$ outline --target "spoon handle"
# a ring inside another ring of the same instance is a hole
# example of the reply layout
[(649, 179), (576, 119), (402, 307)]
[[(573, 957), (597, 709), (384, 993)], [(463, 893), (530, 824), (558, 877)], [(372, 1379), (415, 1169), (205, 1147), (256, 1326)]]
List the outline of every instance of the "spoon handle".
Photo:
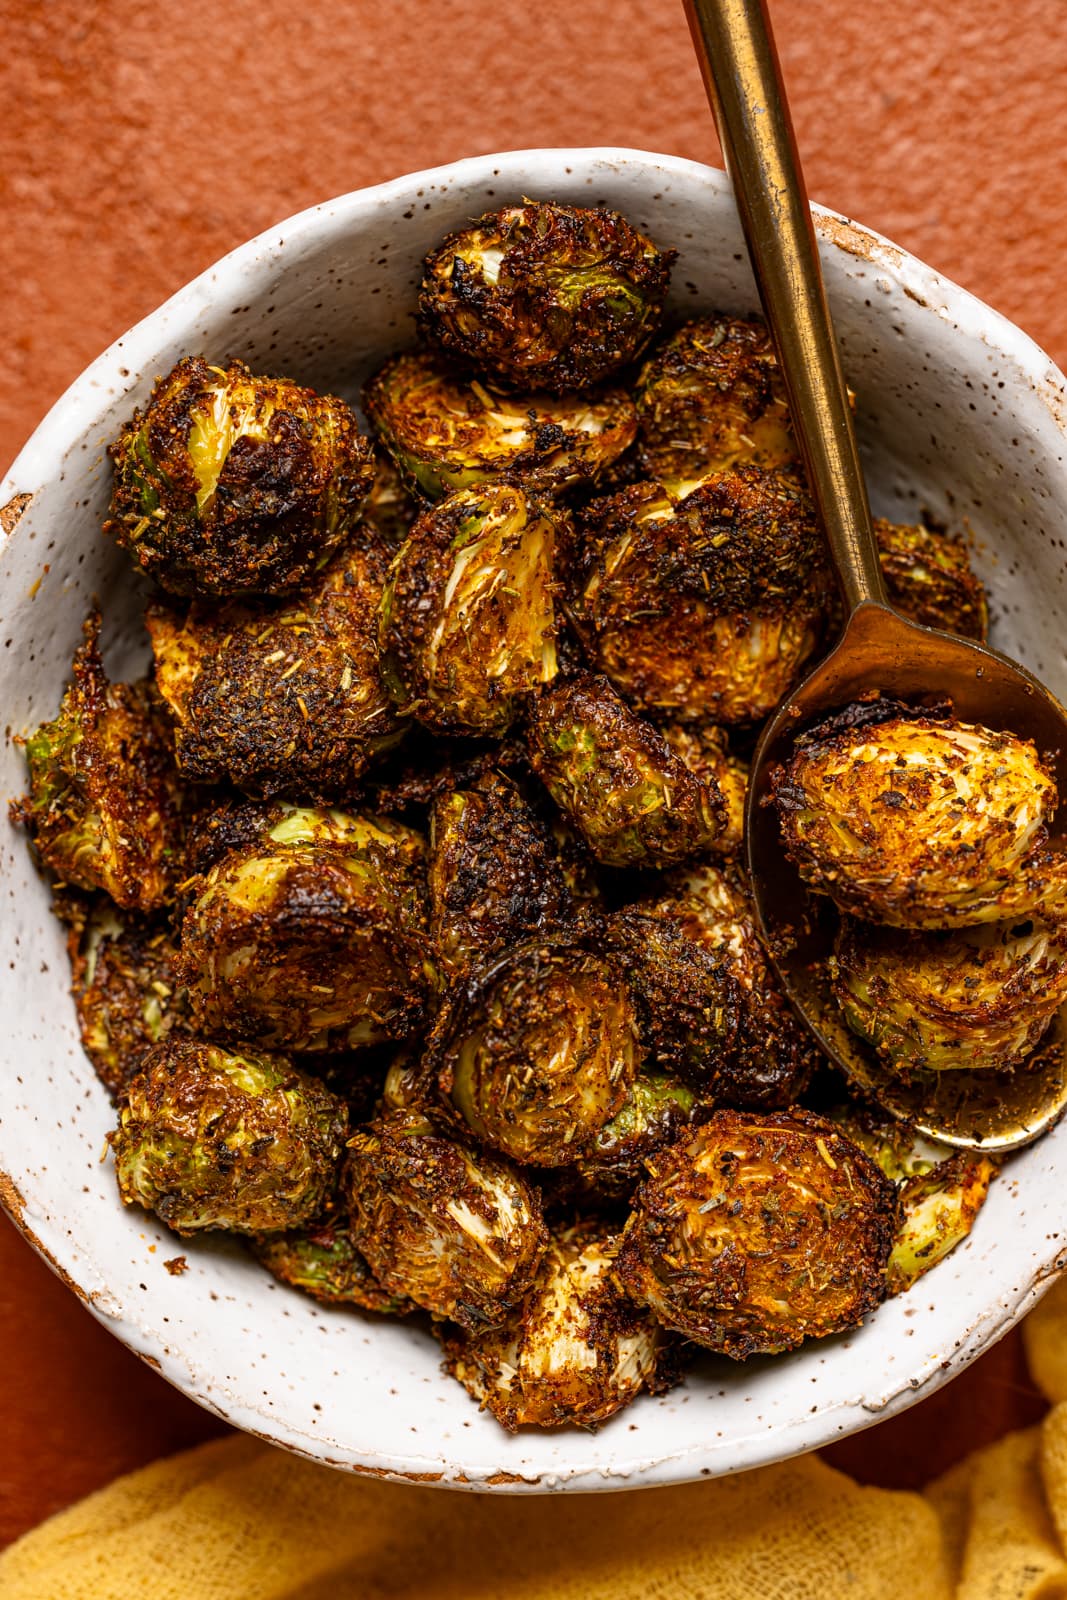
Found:
[(763, 306), (779, 355), (796, 434), (831, 553), (850, 611), (867, 601), (885, 602), (885, 594), (846, 388), (824, 288), (807, 195), (764, 0), (685, 0), (686, 12), (735, 195)]

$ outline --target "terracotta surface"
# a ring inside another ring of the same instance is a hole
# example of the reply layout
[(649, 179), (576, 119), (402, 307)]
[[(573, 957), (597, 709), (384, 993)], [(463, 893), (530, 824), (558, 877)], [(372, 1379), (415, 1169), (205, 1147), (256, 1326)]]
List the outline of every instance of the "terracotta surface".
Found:
[[(150, 7), (127, 0), (53, 0), (33, 7), (4, 0), (0, 143), (0, 302), (8, 313), (0, 382), (0, 458), (5, 464), (63, 388), (109, 341), (219, 254), (290, 212), (340, 191), (467, 154), (530, 145), (623, 144), (718, 160), (678, 0), (646, 0), (640, 35), (607, 0), (583, 4), (402, 0), (383, 6), (327, 0), (303, 9), (274, 0)], [(1060, 263), (1067, 226), (1067, 39), (1056, 0), (948, 0), (857, 8), (851, 0), (772, 0), (812, 196), (885, 232), (1019, 321), (1063, 365), (1067, 360), (1067, 272)], [(123, 1471), (217, 1431), (217, 1425), (140, 1364), (99, 1327), (3, 1222), (0, 1230), (0, 1541)], [(1039, 1413), (1016, 1339), (1009, 1339), (953, 1385), (909, 1414), (838, 1446), (832, 1457), (867, 1481), (915, 1485), (975, 1444)]]

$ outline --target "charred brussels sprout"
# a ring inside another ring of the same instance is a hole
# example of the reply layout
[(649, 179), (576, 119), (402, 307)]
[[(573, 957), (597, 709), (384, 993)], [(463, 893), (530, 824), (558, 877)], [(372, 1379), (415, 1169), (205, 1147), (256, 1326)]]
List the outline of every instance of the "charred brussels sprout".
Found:
[(523, 1426), (555, 1427), (570, 1424), (592, 1429), (620, 1411), (644, 1389), (662, 1393), (675, 1378), (672, 1342), (654, 1320), (621, 1292), (612, 1275), (618, 1240), (600, 1225), (586, 1223), (553, 1235), (523, 1306), (501, 1326), (469, 1335), (443, 1336), (447, 1370), (511, 1433)]
[(576, 1171), (587, 1191), (607, 1202), (627, 1202), (645, 1174), (646, 1161), (661, 1148), (672, 1143), (691, 1120), (696, 1102), (691, 1090), (667, 1074), (656, 1071), (643, 1071), (638, 1075), (622, 1108), (600, 1131), (584, 1156), (576, 1164)]
[(522, 1299), (533, 1278), (547, 1241), (538, 1194), (505, 1161), (470, 1149), (441, 1134), (418, 1112), (392, 1111), (351, 1138), (342, 1181), (351, 1216), (351, 1238), (387, 1291), (406, 1297), (433, 1314), (474, 1329), (502, 1322)]
[(343, 798), (375, 757), (398, 741), (404, 731), (379, 675), (376, 618), (385, 580), (386, 558), (376, 547), (352, 545), (293, 602), (234, 602), (213, 608), (197, 602), (184, 616), (171, 605), (151, 605), (145, 615), (155, 655), (157, 685), (175, 718), (177, 760), (184, 777), (199, 782), (231, 781), (251, 793)]
[(987, 924), (947, 933), (886, 930), (847, 920), (842, 927), (833, 968), (833, 993), (851, 1030), (874, 1045), (880, 1055), (896, 1070), (1007, 1069), (1023, 1061), (1038, 1045), (1054, 1015), (1067, 998), (1067, 930), (1030, 921)]
[(874, 1163), (825, 1119), (802, 1111), (762, 1114), (722, 1111), (655, 1157), (624, 1234), (616, 1266), (619, 1282), (638, 1303), (646, 1304), (663, 1324), (700, 1344), (736, 1359), (797, 1348), (806, 1338), (823, 1337), (856, 1325), (884, 1298), (886, 1265), (893, 1242), (896, 1195)]
[(1026, 877), (1030, 858), (1036, 859), (1057, 799), (1054, 778), (1032, 743), (1017, 736), (884, 702), (849, 707), (798, 738), (789, 762), (771, 771), (772, 790), (788, 852), (805, 882), (854, 915), (899, 927), (940, 928), (1002, 920), (1024, 913), (1039, 897), (1038, 887)]
[(435, 948), (454, 967), (464, 967), (479, 957), (538, 935), (549, 935), (571, 919), (570, 898), (547, 830), (523, 798), (516, 784), (505, 775), (490, 771), (468, 788), (458, 788), (437, 798), (432, 811), (429, 875), (430, 929)]
[(698, 781), (717, 788), (727, 808), (728, 820), (719, 844), (720, 853), (740, 849), (744, 832), (744, 814), (749, 778), (748, 765), (730, 751), (725, 730), (711, 725), (683, 724), (662, 724), (661, 731), (664, 739)]
[(348, 1305), (383, 1314), (403, 1315), (413, 1309), (412, 1303), (403, 1296), (385, 1290), (372, 1273), (365, 1259), (353, 1243), (349, 1229), (338, 1216), (329, 1214), (299, 1230), (265, 1236), (252, 1242), (255, 1256), (280, 1282), (303, 1291), (321, 1303), (330, 1306)]
[(103, 889), (121, 908), (138, 911), (152, 911), (167, 900), (177, 863), (179, 803), (163, 714), (148, 685), (109, 683), (99, 652), (100, 616), (95, 612), (84, 625), (85, 640), (73, 660), (73, 676), (55, 720), (42, 726), (24, 741), (31, 793), (12, 807), (12, 819), (27, 826), (42, 863), (65, 883), (83, 890)]
[(259, 839), (227, 852), (196, 882), (182, 928), (182, 968), (199, 1028), (222, 1037), (250, 1039), (295, 1051), (339, 1050), (406, 1037), (422, 1024), (432, 975), (427, 956), (424, 895), (420, 882), (422, 840), (412, 831), (386, 819), (287, 807)]
[(721, 963), (736, 986), (737, 1026), (731, 1049), (721, 1060), (719, 1072), (710, 1085), (713, 1093), (748, 1108), (785, 1107), (799, 1100), (817, 1063), (819, 1055), (810, 1031), (794, 1014), (760, 941), (747, 875), (734, 863), (724, 868), (709, 864), (670, 875), (666, 892), (651, 909), (670, 920), (687, 940), (704, 949), (710, 959)]
[(681, 721), (740, 723), (766, 717), (792, 685), (818, 640), (826, 605), (828, 581), (819, 529), (808, 497), (796, 478), (744, 465), (709, 479), (675, 506), (659, 483), (641, 483), (590, 506), (583, 519), (584, 552), (574, 579), (570, 614), (593, 662), (631, 702), (647, 712)]
[(111, 1137), (120, 1194), (125, 1204), (137, 1203), (156, 1213), (173, 1231), (188, 1235), (208, 1228), (262, 1234), (296, 1228), (318, 1215), (334, 1183), (347, 1129), (345, 1106), (316, 1079), (297, 1071), (284, 1059), (243, 1050), (231, 1052), (199, 1040), (172, 1038), (151, 1047), (129, 1086), (118, 1129)]
[(896, 525), (878, 518), (873, 523), (889, 602), (906, 616), (923, 625), (984, 642), (988, 631), (988, 607), (984, 587), (972, 569), (964, 541), (939, 534), (920, 526)]
[(576, 484), (596, 483), (605, 469), (631, 445), (637, 431), (633, 403), (621, 389), (583, 396), (509, 395), (491, 391), (476, 379), (465, 379), (428, 352), (418, 351), (394, 357), (374, 378), (364, 392), (364, 408), (407, 482), (431, 500), (496, 479), (514, 482), (534, 493), (551, 495)]
[(740, 841), (733, 783), (721, 787), (714, 776), (696, 777), (659, 731), (632, 712), (604, 678), (585, 675), (563, 682), (542, 695), (534, 704), (530, 724), (531, 763), (555, 802), (579, 830), (597, 861), (616, 867), (669, 865), (704, 852), (735, 850)]
[(586, 1152), (603, 1126), (623, 1107), (641, 1060), (632, 1003), (619, 966), (611, 956), (594, 953), (586, 941), (575, 938), (520, 947), (473, 974), (457, 988), (439, 1022), (433, 1045), (441, 1095), (479, 1140), (518, 1161), (548, 1168), (571, 1164)]
[(651, 1060), (680, 1075), (704, 1093), (716, 1089), (735, 1048), (740, 1022), (740, 994), (721, 954), (690, 936), (673, 916), (651, 907), (630, 906), (613, 914), (609, 920), (609, 941), (620, 955), (636, 1004), (640, 1036)]
[(385, 681), (402, 714), (412, 714), (429, 727), (442, 732), (500, 735), (507, 730), (523, 698), (556, 675), (553, 563), (556, 539), (554, 517), (516, 487), (494, 484), (455, 493), (419, 518), (392, 565), (380, 612), (380, 643)]
[(989, 1159), (975, 1152), (959, 1151), (932, 1168), (928, 1173), (914, 1176), (901, 1185), (899, 1201), (899, 1219), (887, 1270), (888, 1293), (895, 1296), (906, 1291), (969, 1236), (997, 1170)]
[(138, 1068), (147, 1049), (173, 1032), (186, 1033), (189, 1023), (188, 997), (177, 979), (178, 950), (164, 921), (120, 915), (108, 901), (101, 899), (86, 907), (70, 935), (72, 986), (83, 1046), (97, 1073), (113, 1097), (118, 1097)]
[(185, 358), (157, 384), (143, 413), (137, 412), (108, 451), (116, 469), (110, 516), (105, 526), (146, 573), (171, 593), (212, 597), (245, 593), (278, 594), (292, 591), (317, 571), (351, 531), (374, 479), (371, 450), (348, 406), (335, 397), (321, 396), (286, 379), (256, 376), (239, 360), (217, 368), (200, 358)]
[(560, 392), (587, 388), (611, 374), (639, 354), (659, 324), (675, 252), (660, 250), (616, 212), (528, 201), (484, 216), (470, 227), (447, 237), (427, 258), (420, 296), (420, 320), (425, 333), (448, 351), (518, 387)]
[(713, 316), (689, 322), (665, 339), (643, 366), (636, 389), (644, 472), (663, 483), (675, 498), (680, 498), (706, 477), (742, 462), (774, 467), (798, 462), (798, 452), (790, 424), (786, 396), (769, 332), (759, 319)]

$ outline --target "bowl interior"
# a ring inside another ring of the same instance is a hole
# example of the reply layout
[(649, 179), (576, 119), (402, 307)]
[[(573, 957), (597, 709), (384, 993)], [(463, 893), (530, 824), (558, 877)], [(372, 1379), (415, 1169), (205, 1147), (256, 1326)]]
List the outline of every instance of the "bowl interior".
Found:
[[(1060, 1265), (1062, 1213), (1056, 1170), (1067, 1128), (1008, 1163), (967, 1245), (855, 1333), (771, 1362), (699, 1364), (684, 1387), (661, 1399), (644, 1398), (596, 1434), (506, 1435), (439, 1371), (437, 1348), (421, 1328), (325, 1309), (274, 1283), (237, 1245), (216, 1237), (181, 1242), (143, 1213), (120, 1207), (104, 1142), (114, 1114), (78, 1044), (60, 930), (21, 837), (5, 824), (0, 829), (5, 911), (0, 928), (0, 1005), (7, 1020), (0, 1085), (0, 1196), (19, 1224), (102, 1320), (177, 1385), (240, 1426), (332, 1464), (449, 1485), (509, 1489), (629, 1487), (736, 1471), (823, 1443), (901, 1407), (955, 1371), (1019, 1316)], [(159, 374), (185, 353), (232, 356), (357, 400), (363, 378), (386, 354), (410, 341), (420, 258), (445, 233), (474, 215), (526, 194), (614, 206), (679, 254), (671, 310), (757, 310), (756, 296), (725, 176), (685, 161), (630, 152), (544, 151), (480, 158), (346, 197), (302, 214), (226, 258), (114, 345), (62, 399), (21, 454), (0, 497), (9, 506), (0, 554), (0, 682), (8, 737), (0, 754), (0, 789), (9, 798), (23, 791), (24, 762), (11, 736), (54, 714), (91, 597), (104, 606), (109, 663), (116, 675), (142, 669), (146, 652), (139, 619), (143, 592), (99, 529), (108, 494), (107, 443)], [(976, 564), (991, 590), (995, 642), (1067, 697), (1062, 625), (1067, 504), (1060, 374), (1017, 329), (889, 244), (828, 214), (819, 220), (823, 259), (876, 512), (909, 521), (923, 513), (973, 535)], [(164, 1262), (182, 1253), (189, 1270), (172, 1277)]]

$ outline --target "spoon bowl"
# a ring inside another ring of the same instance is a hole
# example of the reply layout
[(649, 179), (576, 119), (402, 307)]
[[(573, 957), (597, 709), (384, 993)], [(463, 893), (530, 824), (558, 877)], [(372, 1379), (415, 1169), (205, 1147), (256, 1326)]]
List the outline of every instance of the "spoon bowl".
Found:
[(895, 1115), (914, 1121), (925, 1132), (957, 1146), (1005, 1150), (1027, 1144), (1049, 1128), (1067, 1107), (1067, 1052), (1057, 1042), (1067, 1031), (1061, 1012), (1044, 1047), (1015, 1072), (916, 1073), (907, 1084), (885, 1070), (845, 1027), (829, 992), (828, 962), (834, 935), (832, 910), (807, 895), (783, 848), (776, 815), (766, 802), (770, 769), (787, 755), (790, 741), (811, 721), (877, 693), (928, 706), (950, 698), (956, 718), (1028, 738), (1055, 763), (1059, 794), (1067, 798), (1067, 714), (1035, 677), (995, 651), (907, 621), (888, 606), (850, 407), (819, 263), (807, 194), (764, 0), (685, 0), (691, 31), (734, 191), (748, 250), (787, 392), (794, 431), (849, 617), (838, 644), (777, 711), (757, 749), (746, 813), (746, 846), (761, 930), (791, 998), (826, 1050), (854, 1083)]
[[(859, 1090), (928, 1134), (955, 1146), (1007, 1151), (1038, 1138), (1067, 1107), (1067, 1018), (1061, 1010), (1039, 1051), (1015, 1072), (950, 1071), (915, 1073), (905, 1080), (882, 1065), (875, 1052), (847, 1028), (830, 992), (828, 961), (838, 927), (832, 902), (809, 892), (787, 855), (770, 794), (770, 770), (787, 760), (798, 732), (874, 690), (913, 705), (949, 699), (957, 718), (1031, 739), (1053, 767), (1060, 795), (1067, 798), (1067, 717), (1058, 701), (1034, 676), (996, 651), (913, 623), (883, 604), (863, 602), (852, 614), (837, 645), (786, 699), (764, 730), (754, 756), (746, 813), (747, 851), (759, 925), (785, 987), (826, 1051)], [(1067, 805), (1054, 818), (1053, 843), (1063, 843), (1067, 820)]]

